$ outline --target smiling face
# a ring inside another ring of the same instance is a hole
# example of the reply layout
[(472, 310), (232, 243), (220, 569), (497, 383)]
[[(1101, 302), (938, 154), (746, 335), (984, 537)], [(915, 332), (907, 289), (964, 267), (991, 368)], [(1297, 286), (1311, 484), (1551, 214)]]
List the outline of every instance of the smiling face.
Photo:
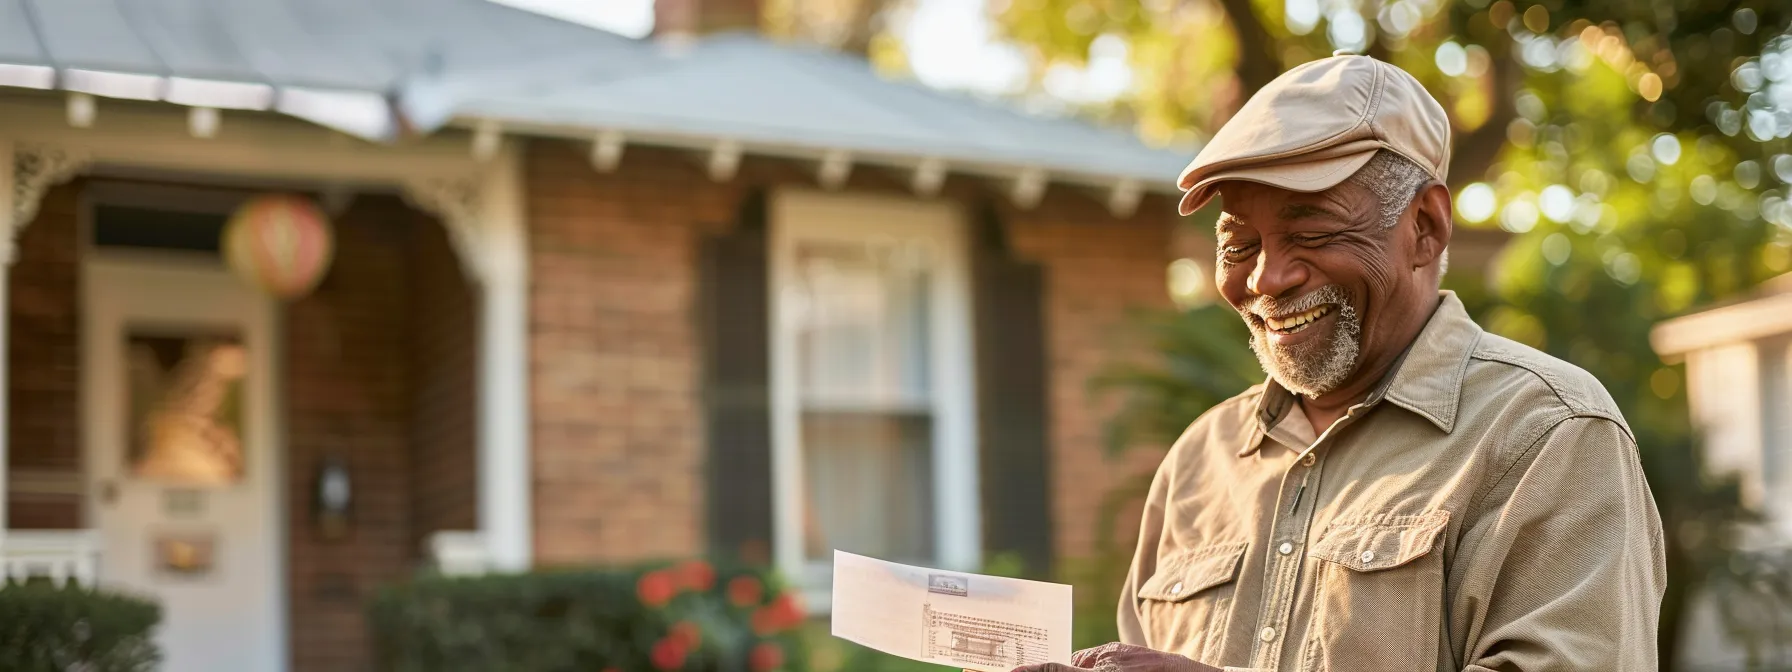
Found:
[[(1216, 278), (1221, 294), (1239, 312), (1252, 331), (1252, 346), (1266, 372), (1290, 391), (1313, 399), (1356, 383), (1367, 374), (1378, 378), (1415, 337), (1436, 301), (1438, 258), (1448, 239), (1448, 193), (1441, 185), (1431, 185), (1396, 218), (1384, 218), (1383, 200), (1369, 187), (1353, 179), (1325, 191), (1305, 194), (1249, 182), (1224, 182), (1219, 189), (1225, 207), (1218, 223)], [(1441, 237), (1437, 226), (1439, 197), (1443, 206)]]

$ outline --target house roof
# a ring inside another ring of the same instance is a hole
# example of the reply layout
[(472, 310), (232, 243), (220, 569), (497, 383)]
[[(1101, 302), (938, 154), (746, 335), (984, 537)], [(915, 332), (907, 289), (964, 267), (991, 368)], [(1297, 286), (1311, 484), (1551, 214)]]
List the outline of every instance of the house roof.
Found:
[(527, 68), (545, 60), (573, 59), (592, 64), (590, 70), (636, 71), (653, 58), (635, 40), (479, 0), (29, 0), (0, 0), (0, 85), (63, 89), (105, 97), (158, 100), (203, 107), (281, 111), (371, 139), (393, 138), (399, 129), (388, 98), (410, 80)]
[(962, 95), (882, 78), (860, 59), (803, 47), (779, 45), (749, 34), (711, 35), (680, 51), (480, 0), (0, 0), (0, 86), (59, 89), (105, 97), (157, 100), (198, 107), (279, 111), (374, 140), (394, 139), (404, 127), (428, 133), (448, 124), (590, 139), (599, 133), (620, 134), (635, 142), (701, 147), (729, 141), (749, 151), (800, 157), (847, 154), (851, 161), (911, 166), (931, 159), (959, 170), (1006, 175), (1035, 170), (1058, 179), (1167, 191), (1186, 154), (1146, 146), (1135, 135), (1069, 119), (1041, 117)]
[(881, 78), (861, 59), (817, 49), (776, 44), (753, 34), (714, 35), (656, 65), (628, 75), (546, 80), (536, 76), (526, 85), (483, 87), (455, 102), (457, 117), (501, 120), (539, 130), (575, 129), (588, 139), (591, 129), (616, 129), (657, 139), (720, 138), (819, 155), (834, 149), (851, 152), (858, 159), (939, 159), (958, 167), (1033, 167), (1060, 177), (1079, 176), (1094, 180), (1132, 179), (1155, 186), (1168, 186), (1189, 157), (1179, 152), (1148, 147), (1132, 134), (1071, 119), (1032, 115), (969, 96)]

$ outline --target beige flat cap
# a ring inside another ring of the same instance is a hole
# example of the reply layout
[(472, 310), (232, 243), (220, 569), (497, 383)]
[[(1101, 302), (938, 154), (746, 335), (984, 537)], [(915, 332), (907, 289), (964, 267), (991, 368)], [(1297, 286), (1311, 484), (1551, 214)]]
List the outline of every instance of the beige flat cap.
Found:
[(1414, 77), (1397, 67), (1365, 56), (1340, 55), (1303, 64), (1281, 75), (1257, 92), (1218, 132), (1179, 176), (1178, 187), (1185, 191), (1179, 210), (1185, 216), (1205, 205), (1217, 191), (1217, 183), (1227, 180), (1246, 180), (1302, 192), (1322, 191), (1337, 185), (1366, 164), (1377, 150), (1388, 149), (1404, 156), (1445, 182), (1450, 156), (1450, 124), (1443, 108)]

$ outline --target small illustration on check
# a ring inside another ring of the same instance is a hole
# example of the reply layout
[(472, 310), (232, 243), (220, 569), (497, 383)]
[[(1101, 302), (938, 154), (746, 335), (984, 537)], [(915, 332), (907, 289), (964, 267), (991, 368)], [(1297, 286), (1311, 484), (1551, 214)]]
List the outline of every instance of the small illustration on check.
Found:
[(1050, 662), (1070, 662), (1071, 586), (905, 565), (835, 550), (831, 602), (833, 635), (897, 656), (983, 672), (1007, 671), (1017, 666)]
[(931, 593), (963, 597), (968, 596), (968, 580), (964, 577), (955, 575), (934, 573), (929, 575), (929, 592)]

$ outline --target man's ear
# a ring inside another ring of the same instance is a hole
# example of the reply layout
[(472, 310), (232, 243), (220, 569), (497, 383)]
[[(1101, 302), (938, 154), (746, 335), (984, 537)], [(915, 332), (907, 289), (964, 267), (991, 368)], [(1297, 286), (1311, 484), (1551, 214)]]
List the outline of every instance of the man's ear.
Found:
[(1414, 201), (1414, 244), (1412, 261), (1414, 270), (1427, 267), (1440, 262), (1450, 242), (1453, 230), (1453, 211), (1449, 189), (1443, 183), (1433, 182), (1422, 189)]

